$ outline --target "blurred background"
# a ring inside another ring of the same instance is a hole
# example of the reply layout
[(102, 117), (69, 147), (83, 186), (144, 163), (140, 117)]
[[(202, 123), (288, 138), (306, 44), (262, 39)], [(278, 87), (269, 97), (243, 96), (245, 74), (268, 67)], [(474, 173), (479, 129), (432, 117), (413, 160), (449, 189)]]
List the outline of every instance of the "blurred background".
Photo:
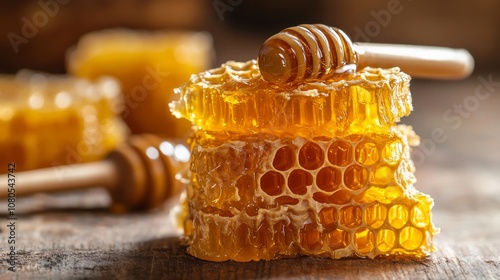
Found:
[(65, 72), (65, 53), (83, 34), (102, 29), (120, 27), (139, 29), (174, 29), (208, 31), (214, 37), (215, 59), (212, 66), (221, 64), (227, 60), (247, 60), (256, 57), (260, 44), (268, 37), (286, 27), (304, 23), (325, 23), (342, 29), (355, 41), (435, 45), (463, 48), (470, 50), (476, 60), (476, 69), (480, 71), (494, 69), (499, 65), (500, 55), (497, 51), (500, 47), (500, 2), (493, 0), (456, 2), (451, 0), (437, 1), (388, 0), (384, 1), (330, 1), (312, 0), (308, 1), (288, 0), (265, 1), (261, 0), (73, 0), (22, 0), (18, 1), (3, 1), (0, 5), (0, 72), (13, 73), (23, 68), (52, 72)]

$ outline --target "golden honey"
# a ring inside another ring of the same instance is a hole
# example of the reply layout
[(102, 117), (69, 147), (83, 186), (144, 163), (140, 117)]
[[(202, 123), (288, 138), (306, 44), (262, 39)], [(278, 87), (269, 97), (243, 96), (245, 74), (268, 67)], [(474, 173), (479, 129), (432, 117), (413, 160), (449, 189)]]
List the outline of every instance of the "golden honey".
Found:
[(73, 75), (94, 80), (102, 76), (112, 76), (118, 79), (121, 84), (125, 107), (122, 116), (133, 133), (151, 133), (164, 135), (170, 137), (187, 137), (191, 129), (191, 124), (187, 121), (174, 118), (170, 113), (166, 104), (173, 100), (173, 89), (186, 81), (192, 73), (197, 73), (208, 68), (211, 61), (212, 49), (211, 38), (207, 33), (163, 31), (151, 32), (115, 29), (94, 32), (82, 37), (76, 47), (68, 57), (68, 71)]
[(10, 162), (15, 162), (17, 170), (26, 170), (38, 168), (80, 163), (100, 159), (124, 140), (128, 132), (125, 125), (119, 117), (121, 100), (119, 84), (116, 80), (109, 78), (104, 78), (95, 82), (66, 76), (50, 75), (24, 71), (14, 76), (0, 76), (0, 164), (5, 167)]
[[(345, 74), (335, 76), (325, 82), (316, 82), (295, 84), (273, 85), (262, 80), (256, 60), (243, 63), (228, 63), (219, 68), (192, 77), (187, 86), (176, 89), (177, 93), (182, 93), (182, 99), (173, 103), (175, 116), (189, 119), (199, 130), (223, 132), (227, 134), (243, 134), (268, 133), (279, 136), (288, 134), (306, 137), (329, 137), (342, 136), (356, 133), (381, 132), (389, 132), (397, 121), (411, 112), (411, 95), (409, 91), (409, 76), (392, 69), (382, 71), (368, 68), (364, 71), (353, 76)], [(345, 80), (350, 77), (356, 77), (356, 80)]]
[(414, 189), (414, 168), (410, 156), (411, 146), (419, 142), (411, 127), (395, 125), (400, 119), (412, 110), (408, 76), (397, 69), (380, 69), (366, 68), (356, 73), (346, 73), (323, 80), (279, 85), (270, 83), (261, 78), (256, 60), (244, 63), (229, 62), (216, 69), (194, 76), (184, 85), (176, 90), (181, 98), (170, 106), (175, 115), (189, 119), (196, 127), (192, 140), (191, 182), (186, 191), (184, 230), (189, 243), (188, 253), (203, 259), (215, 261), (235, 260), (244, 261), (308, 255), (336, 258), (353, 256), (366, 257), (392, 257), (423, 258), (433, 251), (432, 238), (436, 231), (431, 220), (432, 199)]

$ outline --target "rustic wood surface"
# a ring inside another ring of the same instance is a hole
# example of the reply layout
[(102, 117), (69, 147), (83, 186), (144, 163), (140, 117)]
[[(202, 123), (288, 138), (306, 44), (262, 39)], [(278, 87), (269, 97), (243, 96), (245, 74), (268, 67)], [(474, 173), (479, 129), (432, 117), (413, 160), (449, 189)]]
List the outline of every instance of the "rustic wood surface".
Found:
[[(414, 80), (412, 84), (415, 111), (404, 123), (411, 124), (426, 143), (428, 154), (417, 162), (417, 188), (435, 198), (434, 222), (442, 231), (435, 239), (437, 251), (423, 261), (401, 261), (358, 259), (333, 260), (313, 258), (305, 258), (243, 263), (231, 262), (215, 263), (199, 260), (187, 254), (169, 220), (169, 213), (176, 200), (171, 200), (162, 210), (145, 213), (114, 215), (107, 212), (105, 207), (110, 200), (104, 191), (97, 189), (68, 194), (50, 195), (42, 194), (19, 200), (16, 209), (18, 213), (16, 241), (18, 258), (17, 273), (10, 272), (5, 258), (7, 250), (7, 206), (4, 200), (0, 204), (1, 221), (0, 226), (0, 279), (237, 279), (283, 278), (314, 279), (500, 279), (500, 74), (481, 73), (465, 81), (451, 82)], [(440, 129), (446, 140), (432, 140), (433, 132)], [(17, 185), (22, 186), (22, 176)], [(475, 95), (478, 87), (480, 95)]]

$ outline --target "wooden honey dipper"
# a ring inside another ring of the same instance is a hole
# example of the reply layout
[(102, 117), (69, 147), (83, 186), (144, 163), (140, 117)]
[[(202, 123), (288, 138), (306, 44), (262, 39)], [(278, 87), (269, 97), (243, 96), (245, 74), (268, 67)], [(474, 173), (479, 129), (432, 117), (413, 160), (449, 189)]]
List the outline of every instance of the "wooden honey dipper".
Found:
[[(100, 186), (105, 187), (110, 193), (112, 200), (111, 210), (118, 213), (127, 211), (152, 209), (161, 206), (166, 199), (179, 193), (183, 188), (183, 184), (176, 176), (187, 170), (190, 153), (186, 147), (178, 142), (168, 141), (156, 135), (146, 134), (131, 136), (128, 143), (121, 145), (111, 152), (105, 160), (89, 163), (64, 166), (58, 172), (58, 168), (48, 168), (15, 173), (16, 183), (16, 196), (20, 196), (43, 192), (58, 192)], [(8, 196), (7, 190), (8, 174), (0, 175), (0, 197), (4, 199)], [(60, 172), (63, 168), (66, 172)]]
[(366, 66), (388, 68), (399, 66), (401, 70), (414, 77), (442, 79), (457, 79), (464, 78), (470, 75), (474, 67), (474, 61), (468, 50), (425, 46), (361, 43), (352, 43), (348, 36), (339, 29), (320, 24), (306, 24), (287, 28), (267, 39), (261, 48), (259, 54), (259, 67), (263, 78), (269, 82), (278, 83), (284, 83), (323, 78), (340, 73), (351, 71), (355, 71), (357, 67), (362, 68)]

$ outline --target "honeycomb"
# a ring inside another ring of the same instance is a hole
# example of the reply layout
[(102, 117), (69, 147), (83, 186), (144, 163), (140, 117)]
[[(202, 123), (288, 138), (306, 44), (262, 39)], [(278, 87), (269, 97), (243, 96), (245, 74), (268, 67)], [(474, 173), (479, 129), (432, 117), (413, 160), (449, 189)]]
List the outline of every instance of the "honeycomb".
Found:
[(68, 71), (75, 76), (94, 80), (102, 76), (112, 76), (118, 79), (122, 86), (122, 90), (125, 106), (122, 116), (133, 133), (153, 133), (175, 138), (184, 138), (188, 136), (191, 129), (191, 122), (174, 118), (169, 112), (166, 104), (174, 99), (173, 89), (189, 79), (191, 74), (206, 70), (210, 64), (212, 52), (211, 37), (207, 33), (191, 32), (158, 31), (154, 32), (136, 31), (121, 29), (113, 29), (94, 32), (88, 34), (81, 39), (68, 57)]
[[(16, 170), (25, 170), (86, 162), (100, 159), (119, 144), (123, 142), (128, 132), (125, 125), (119, 117), (119, 104), (121, 100), (119, 84), (116, 80), (109, 78), (102, 78), (95, 82), (61, 75), (49, 75), (28, 71), (22, 71), (15, 75), (6, 75), (0, 76), (0, 156), (0, 166), (6, 166), (10, 162), (16, 162)], [(0, 173), (7, 171), (3, 169)]]
[(327, 80), (278, 85), (262, 80), (255, 60), (244, 63), (229, 62), (219, 68), (193, 76), (189, 82), (176, 90), (181, 99), (171, 104), (171, 109), (176, 116), (188, 119), (196, 125), (191, 140), (192, 153), (191, 182), (186, 191), (185, 210), (183, 224), (189, 253), (198, 258), (214, 261), (246, 261), (312, 255), (337, 259), (352, 256), (364, 257), (423, 258), (433, 251), (432, 239), (437, 232), (431, 220), (432, 199), (414, 188), (414, 167), (410, 157), (410, 149), (420, 142), (411, 127), (395, 124), (412, 110), (409, 89), (409, 77), (397, 69), (382, 69), (366, 68), (358, 72), (342, 74)]
[(193, 76), (187, 84), (174, 90), (182, 96), (180, 100), (171, 103), (174, 115), (188, 119), (201, 130), (222, 132), (234, 134), (270, 133), (278, 136), (287, 134), (306, 137), (333, 137), (366, 132), (388, 132), (401, 117), (409, 115), (412, 109), (409, 88), (410, 77), (395, 68), (382, 71), (368, 68), (352, 76), (348, 74), (336, 75), (325, 82), (319, 81), (307, 83), (275, 85), (267, 82), (261, 78), (257, 62), (253, 60), (245, 63), (230, 62), (218, 68)]

